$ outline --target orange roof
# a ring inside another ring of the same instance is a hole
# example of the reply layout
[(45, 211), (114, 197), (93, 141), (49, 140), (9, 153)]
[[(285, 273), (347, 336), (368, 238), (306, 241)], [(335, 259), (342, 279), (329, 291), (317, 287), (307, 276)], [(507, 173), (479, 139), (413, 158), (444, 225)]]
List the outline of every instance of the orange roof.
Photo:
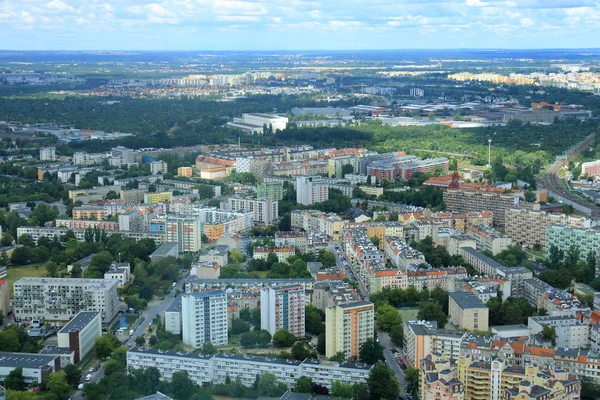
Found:
[(550, 357), (554, 356), (554, 354), (555, 350), (551, 348), (539, 347), (527, 347), (527, 349), (531, 354), (532, 355), (544, 357)]
[(0, 286), (4, 286), (7, 282), (7, 280), (0, 280)]

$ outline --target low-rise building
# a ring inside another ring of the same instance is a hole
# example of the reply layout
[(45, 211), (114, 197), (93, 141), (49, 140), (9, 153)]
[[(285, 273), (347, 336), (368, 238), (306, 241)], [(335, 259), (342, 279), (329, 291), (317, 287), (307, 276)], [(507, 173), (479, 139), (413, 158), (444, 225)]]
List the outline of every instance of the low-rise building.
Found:
[(0, 378), (3, 382), (12, 370), (18, 368), (22, 369), (23, 380), (25, 384), (30, 384), (35, 382), (43, 385), (47, 383), (50, 374), (60, 370), (60, 357), (52, 355), (44, 355), (28, 353), (22, 353), (0, 352)]
[(489, 251), (494, 255), (495, 255), (509, 248), (512, 243), (512, 239), (504, 236), (497, 231), (490, 227), (481, 225), (469, 226), (467, 229), (467, 235), (468, 235), (477, 241), (477, 248), (481, 251)]
[(277, 256), (278, 262), (286, 262), (287, 258), (296, 254), (295, 248), (291, 247), (257, 247), (253, 249), (253, 258), (256, 259), (266, 260), (269, 254), (273, 253)]
[(182, 298), (179, 294), (174, 300), (169, 307), (165, 312), (164, 320), (165, 322), (165, 330), (174, 334), (179, 335), (181, 334), (182, 318), (181, 314), (182, 302)]
[(124, 287), (133, 277), (131, 274), (131, 267), (129, 263), (112, 263), (109, 269), (104, 275), (104, 279), (109, 280), (118, 280), (118, 287)]
[(102, 336), (102, 324), (100, 312), (84, 311), (79, 313), (60, 330), (57, 335), (59, 348), (66, 348), (74, 351), (74, 362), (78, 363), (93, 349), (96, 339)]
[(556, 345), (560, 347), (575, 348), (582, 348), (590, 346), (589, 325), (582, 323), (580, 319), (574, 316), (537, 316), (528, 318), (528, 328), (532, 334), (540, 334), (545, 326), (549, 326), (554, 328), (557, 335), (556, 341)]
[(175, 258), (179, 257), (179, 246), (177, 242), (168, 242), (163, 244), (154, 251), (150, 256), (150, 257), (153, 262), (157, 262), (167, 257), (175, 257)]

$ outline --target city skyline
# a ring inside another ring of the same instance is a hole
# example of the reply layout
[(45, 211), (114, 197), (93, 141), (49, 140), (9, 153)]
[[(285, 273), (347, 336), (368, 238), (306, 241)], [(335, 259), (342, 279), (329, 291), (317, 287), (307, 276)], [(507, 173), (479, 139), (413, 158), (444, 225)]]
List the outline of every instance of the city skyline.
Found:
[(72, 0), (3, 0), (0, 15), (4, 29), (0, 36), (0, 50), (210, 50), (320, 50), (403, 49), (508, 48), (515, 49), (538, 48), (592, 48), (598, 45), (593, 39), (600, 34), (600, 4), (589, 0), (523, 1), (472, 0), (456, 1), (426, 0), (378, 1), (372, 4), (358, 1), (291, 1), (197, 0), (90, 1)]

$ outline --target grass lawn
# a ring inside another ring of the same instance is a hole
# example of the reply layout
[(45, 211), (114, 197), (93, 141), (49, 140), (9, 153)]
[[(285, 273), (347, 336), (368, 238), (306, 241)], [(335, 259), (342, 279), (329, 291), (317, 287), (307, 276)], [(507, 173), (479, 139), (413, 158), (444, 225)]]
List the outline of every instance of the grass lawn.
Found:
[(404, 309), (398, 309), (403, 321), (412, 321), (417, 320), (418, 308), (408, 308)]
[(531, 249), (526, 249), (525, 251), (527, 254), (532, 256), (540, 260), (545, 260), (545, 252), (543, 251), (538, 251)]
[(46, 276), (46, 269), (42, 267), (35, 267), (27, 266), (25, 267), (9, 267), (7, 270), (7, 277), (10, 289), (10, 297), (13, 298), (13, 283), (19, 279), (23, 277), (42, 277)]
[(261, 279), (265, 279), (269, 271), (254, 271), (254, 273), (256, 273)]

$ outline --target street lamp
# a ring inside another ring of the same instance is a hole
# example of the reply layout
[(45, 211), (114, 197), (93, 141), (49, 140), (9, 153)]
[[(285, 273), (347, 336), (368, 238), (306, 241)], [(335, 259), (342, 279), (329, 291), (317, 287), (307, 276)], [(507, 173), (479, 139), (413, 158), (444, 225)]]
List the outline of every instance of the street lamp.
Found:
[(488, 168), (491, 167), (491, 143), (492, 141), (490, 137), (488, 140), (488, 162), (487, 166)]

